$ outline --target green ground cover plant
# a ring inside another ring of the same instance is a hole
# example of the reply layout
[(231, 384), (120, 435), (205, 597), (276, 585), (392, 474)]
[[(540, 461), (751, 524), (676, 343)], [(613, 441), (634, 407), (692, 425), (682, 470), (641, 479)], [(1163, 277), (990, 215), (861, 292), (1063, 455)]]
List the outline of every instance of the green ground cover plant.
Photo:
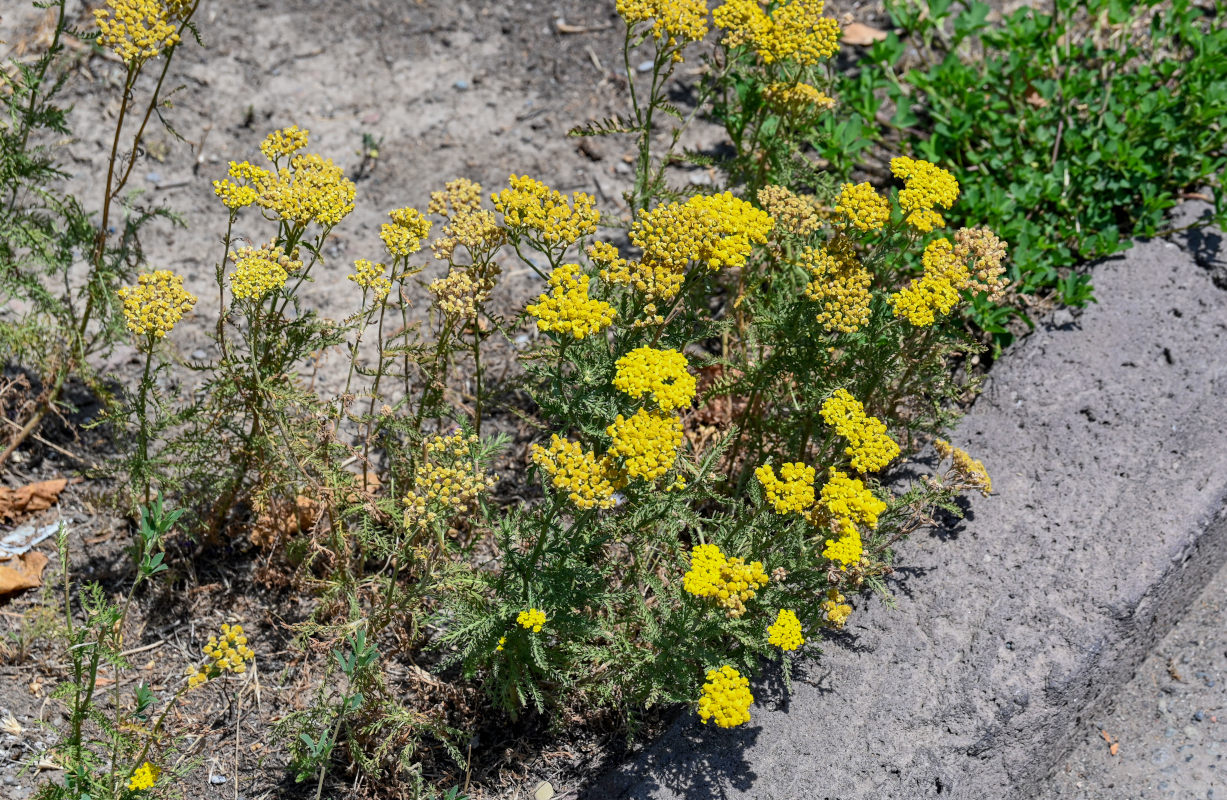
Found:
[[(924, 158), (893, 157), (889, 187), (843, 181), (818, 166), (808, 145), (816, 119), (837, 112), (830, 61), (839, 49), (840, 26), (816, 0), (771, 4), (729, 0), (709, 10), (706, 0), (618, 0), (627, 56), (646, 46), (652, 71), (631, 84), (631, 114), (576, 133), (634, 136), (640, 154), (626, 218), (612, 217), (587, 193), (564, 194), (529, 176), (513, 175), (492, 193), (463, 177), (394, 210), (350, 269), (349, 312), (334, 320), (305, 301), (301, 287), (330, 262), (326, 242), (361, 200), (356, 183), (295, 125), (267, 133), (257, 163), (232, 161), (212, 186), (228, 213), (208, 297), (195, 297), (178, 274), (130, 255), (112, 272), (89, 260), (84, 315), (67, 318), (80, 340), (130, 339), (144, 368), (112, 402), (105, 418), (121, 446), (110, 464), (119, 509), (139, 520), (127, 595), (112, 599), (95, 583), (73, 591), (64, 554), (64, 638), (75, 653), (61, 695), (73, 721), (51, 750), (71, 779), (42, 786), (44, 798), (132, 798), (171, 793), (187, 762), (161, 720), (202, 685), (234, 686), (237, 707), (260, 663), (238, 618), (221, 629), (164, 693), (98, 693), (100, 666), (122, 671), (131, 600), (176, 568), (172, 552), (226, 556), (253, 542), (310, 610), (287, 628), (294, 652), (324, 664), (317, 693), (275, 726), (289, 756), (290, 777), (323, 794), (338, 766), (363, 774), (387, 796), (435, 795), (447, 785), (422, 771), (423, 750), (443, 749), (463, 775), (469, 730), (438, 703), (417, 704), (396, 689), (389, 665), (411, 665), (439, 698), (479, 689), (483, 714), (554, 716), (609, 709), (631, 718), (658, 704), (691, 708), (705, 724), (728, 729), (750, 721), (750, 679), (768, 658), (784, 663), (845, 625), (861, 592), (886, 593), (899, 542), (944, 511), (957, 514), (960, 494), (993, 491), (983, 464), (939, 437), (969, 386), (949, 364), (979, 349), (959, 316), (969, 304), (999, 302), (1007, 287), (1006, 242), (986, 227), (951, 227), (963, 190), (955, 174)], [(689, 118), (666, 100), (670, 76), (710, 34), (716, 40), (700, 104), (724, 120), (737, 153), (727, 164), (728, 185), (686, 193), (669, 186), (667, 168), (702, 156), (673, 151)], [(147, 67), (163, 76), (196, 5), (156, 0), (108, 0), (90, 37), (128, 65), (125, 103)], [(188, 314), (209, 315), (213, 357), (193, 362), (196, 390), (179, 397), (158, 391), (176, 326)], [(9, 250), (6, 275), (25, 257), (45, 270), (17, 298), (52, 293), (73, 268), (18, 244)], [(541, 292), (505, 314), (495, 300), (509, 265), (537, 273)], [(87, 241), (105, 253), (109, 208), (132, 164), (111, 156), (121, 180), (107, 189), (101, 220), (82, 215)], [(319, 352), (347, 356), (345, 385), (326, 392), (310, 378)], [(931, 473), (901, 486), (889, 470), (930, 443), (939, 457)], [(497, 343), (518, 361), (512, 376), (496, 382), (489, 361)], [(46, 315), (24, 323), (63, 336), (60, 318)], [(92, 357), (69, 337), (65, 359)], [(663, 153), (653, 145), (665, 124), (674, 130)], [(239, 220), (256, 242), (236, 241)]]
[[(877, 144), (950, 168), (959, 178), (963, 191), (959, 207), (949, 213), (953, 225), (974, 221), (988, 225), (1011, 243), (1011, 276), (1017, 293), (1050, 295), (1061, 304), (1080, 307), (1093, 299), (1093, 288), (1082, 264), (1127, 249), (1131, 238), (1163, 235), (1168, 211), (1188, 193), (1208, 191), (1216, 213), (1199, 224), (1222, 224), (1227, 217), (1222, 178), (1227, 161), (1227, 62), (1221, 56), (1227, 44), (1224, 4), (1058, 0), (1017, 10), (998, 22), (989, 21), (989, 5), (979, 2), (901, 0), (887, 4), (897, 30), (867, 49), (859, 70), (840, 74), (833, 92), (848, 114), (820, 116), (809, 141), (836, 167), (846, 170)], [(970, 319), (1002, 343), (1010, 339), (1005, 324), (1020, 304), (972, 302)]]

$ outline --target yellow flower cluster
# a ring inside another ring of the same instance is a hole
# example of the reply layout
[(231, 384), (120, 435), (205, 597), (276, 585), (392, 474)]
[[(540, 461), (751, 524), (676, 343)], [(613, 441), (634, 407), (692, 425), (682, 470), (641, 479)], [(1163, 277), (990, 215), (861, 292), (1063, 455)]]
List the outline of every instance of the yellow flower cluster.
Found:
[(941, 238), (929, 243), (922, 255), (923, 271), (922, 276), (888, 298), (895, 317), (905, 317), (913, 326), (926, 327), (935, 323), (936, 314), (947, 314), (959, 303), (959, 290), (968, 286), (970, 277), (966, 261), (957, 257), (949, 239)]
[(482, 191), (481, 185), (468, 179), (461, 178), (446, 182), (443, 190), (432, 192), (427, 209), (428, 213), (450, 218), (459, 214), (475, 211), (480, 207)]
[(835, 211), (843, 217), (845, 222), (862, 231), (879, 230), (889, 221), (891, 210), (889, 201), (878, 193), (871, 184), (864, 182), (858, 184), (844, 183), (835, 204)]
[(567, 440), (554, 434), (548, 449), (534, 443), (531, 449), (531, 457), (534, 463), (550, 475), (554, 487), (567, 492), (572, 504), (581, 509), (609, 509), (615, 506), (614, 493), (625, 486), (627, 478), (608, 455), (598, 456), (593, 451), (585, 451), (579, 443)]
[(767, 106), (778, 115), (798, 120), (804, 120), (814, 117), (823, 111), (833, 109), (835, 100), (811, 85), (801, 82), (793, 83), (777, 82), (766, 86), (763, 95)]
[[(250, 186), (236, 183), (227, 179), (213, 181), (214, 191), (225, 206), (233, 211), (254, 204), (258, 198), (258, 194), (254, 188)], [(231, 162), (236, 166), (235, 162)]]
[(106, 8), (94, 10), (94, 18), (100, 32), (95, 41), (100, 46), (109, 48), (127, 65), (131, 67), (160, 54), (164, 49), (176, 45), (180, 40), (177, 23), (174, 12), (180, 10), (178, 4), (174, 8), (159, 0), (107, 0)]
[(431, 224), (418, 210), (409, 207), (389, 211), (390, 223), (385, 223), (381, 226), (380, 237), (388, 254), (394, 258), (411, 255), (420, 249), (422, 240), (429, 235)]
[(701, 238), (697, 260), (704, 262), (710, 270), (741, 267), (745, 264), (752, 250), (752, 244), (765, 244), (774, 224), (767, 213), (727, 192), (710, 195), (697, 195), (686, 201), (686, 205), (696, 211), (697, 217), (706, 232)]
[(161, 773), (161, 768), (148, 761), (144, 761), (133, 773), (129, 779), (127, 787), (129, 791), (144, 791), (152, 788), (157, 781)]
[(547, 621), (547, 618), (544, 612), (535, 608), (531, 608), (525, 611), (521, 611), (517, 616), (517, 623), (523, 628), (532, 632), (537, 633), (541, 631), (543, 626)]
[(676, 462), (678, 449), (682, 442), (682, 426), (678, 417), (641, 408), (628, 419), (620, 413), (607, 429), (607, 434), (614, 440), (608, 453), (622, 459), (623, 468), (630, 477), (652, 481), (664, 475)]
[(293, 154), (306, 147), (309, 142), (309, 132), (294, 125), (289, 127), (271, 132), (260, 145), (260, 150), (268, 160), (275, 163), (282, 157)]
[(696, 597), (716, 600), (730, 618), (740, 617), (746, 612), (745, 603), (756, 596), (756, 590), (766, 585), (769, 580), (760, 561), (755, 561), (747, 564), (740, 558), (726, 558), (717, 545), (703, 544), (692, 548), (690, 569), (684, 574), (683, 589)]
[(768, 627), (768, 643), (779, 647), (784, 651), (792, 651), (804, 644), (801, 624), (794, 611), (787, 609), (780, 609), (776, 621)]
[(901, 448), (888, 436), (885, 424), (879, 419), (866, 415), (862, 404), (844, 389), (839, 389), (822, 404), (821, 413), (826, 423), (834, 427), (837, 434), (847, 439), (849, 444), (845, 451), (850, 456), (852, 468), (861, 473), (879, 471), (899, 454)]
[(236, 298), (247, 299), (259, 299), (268, 293), (284, 286), (290, 273), (295, 272), (302, 267), (302, 262), (297, 259), (298, 252), (288, 256), (281, 247), (271, 242), (256, 248), (247, 246), (229, 254), (231, 261), (235, 262), (235, 269), (231, 277), (231, 290)]
[(589, 294), (590, 277), (581, 273), (579, 264), (566, 264), (554, 269), (549, 278), (550, 293), (540, 295), (536, 304), (527, 305), (526, 310), (537, 319), (538, 328), (543, 331), (553, 331), (578, 340), (602, 330), (612, 324), (616, 313), (609, 303), (591, 298)]
[(879, 515), (887, 509), (887, 505), (872, 493), (861, 480), (853, 478), (838, 470), (830, 467), (828, 480), (821, 490), (821, 506), (834, 521), (838, 531), (845, 536), (855, 532), (857, 523), (876, 529)]
[(802, 66), (814, 65), (838, 52), (841, 33), (839, 24), (835, 19), (822, 16), (825, 6), (823, 0), (791, 0), (778, 6), (769, 16), (756, 0), (727, 0), (724, 4), (713, 11), (713, 22), (727, 31), (723, 40), (728, 47), (751, 45), (762, 61), (767, 64), (788, 60)]
[(226, 672), (241, 674), (246, 672), (248, 664), (253, 662), (255, 654), (247, 645), (248, 640), (241, 625), (231, 625), (224, 623), (220, 626), (220, 635), (210, 637), (203, 650), (206, 660), (202, 668), (192, 664), (188, 669), (188, 687), (194, 688)]
[(181, 318), (194, 307), (197, 298), (183, 288), (182, 278), (169, 270), (160, 270), (140, 275), (136, 286), (118, 289), (117, 295), (123, 304), (123, 313), (128, 328), (132, 333), (153, 338), (161, 338), (171, 331)]
[(719, 727), (730, 728), (750, 721), (749, 709), (753, 702), (753, 697), (749, 690), (748, 680), (732, 667), (726, 665), (717, 670), (707, 671), (706, 679), (698, 705), (698, 713), (704, 725), (713, 719)]
[(773, 219), (775, 224), (775, 230), (789, 233), (802, 237), (808, 237), (818, 230), (821, 223), (812, 196), (797, 195), (786, 187), (769, 184), (758, 191), (757, 198), (760, 204)]
[(822, 554), (825, 558), (840, 563), (840, 569), (845, 570), (850, 566), (858, 563), (863, 555), (863, 544), (858, 529), (853, 528), (836, 539), (827, 539)]
[(898, 193), (899, 203), (908, 224), (921, 232), (928, 232), (945, 225), (944, 219), (934, 208), (938, 207), (950, 209), (959, 196), (959, 183), (951, 173), (929, 162), (905, 157), (891, 158), (890, 166), (893, 176), (905, 181), (905, 188)]
[(501, 268), (492, 263), (487, 265), (483, 273), (479, 275), (470, 267), (452, 268), (447, 275), (430, 283), (427, 288), (435, 297), (436, 303), (446, 314), (458, 316), (465, 319), (476, 319), (480, 306), (488, 300), (493, 289)]
[(426, 456), (415, 474), (415, 488), (409, 491), (402, 501), (406, 504), (405, 525), (411, 526), (417, 523), (431, 523), (440, 517), (435, 508), (441, 507), (452, 516), (474, 509), (480, 494), (493, 486), (497, 481), (496, 476), (480, 474), (472, 454), (473, 448), (478, 442), (478, 437), (459, 430), (451, 434), (434, 436), (425, 443)]
[[(663, 41), (670, 47), (703, 39), (707, 33), (707, 0), (616, 0), (616, 10), (629, 27), (652, 20), (652, 35), (658, 40)], [(682, 59), (680, 51), (674, 53), (673, 60), (679, 63)]]
[(685, 355), (674, 349), (660, 350), (647, 346), (634, 349), (616, 361), (616, 373), (613, 383), (614, 387), (633, 398), (638, 399), (649, 393), (662, 412), (690, 406), (695, 398), (697, 387), (696, 379), (687, 371), (688, 362)]
[(375, 302), (380, 302), (389, 294), (391, 287), (391, 281), (385, 274), (386, 266), (381, 263), (374, 263), (366, 259), (360, 259), (355, 262), (355, 271), (346, 277), (361, 287), (372, 291)]
[(811, 300), (822, 304), (822, 309), (817, 315), (817, 321), (829, 332), (853, 333), (868, 323), (870, 316), (872, 273), (857, 260), (851, 240), (843, 236), (838, 236), (820, 248), (806, 247), (800, 252), (800, 262), (809, 271), (811, 279), (806, 288), (806, 296)]
[(449, 222), (443, 228), (443, 236), (432, 243), (432, 250), (436, 259), (451, 261), (457, 247), (463, 247), (468, 251), (473, 262), (487, 262), (506, 241), (506, 231), (498, 225), (496, 216), (492, 211), (485, 209), (459, 210), (448, 218)]
[(976, 228), (961, 228), (956, 232), (953, 252), (955, 257), (964, 262), (969, 262), (970, 278), (967, 285), (972, 291), (985, 293), (992, 302), (999, 302), (1004, 295), (1009, 281), (1004, 277), (1005, 269), (1004, 262), (1008, 245), (988, 228)]
[(992, 493), (992, 482), (983, 463), (979, 460), (973, 458), (965, 451), (951, 445), (947, 441), (939, 439), (935, 441), (935, 448), (941, 459), (951, 458), (952, 467), (958, 477), (970, 488), (974, 488), (986, 496)]
[(835, 588), (827, 591), (827, 599), (821, 603), (821, 609), (825, 619), (830, 626), (839, 629), (843, 627), (852, 610), (851, 606), (845, 602), (846, 597)]
[(492, 196), (495, 208), (504, 215), (504, 224), (513, 231), (521, 232), (548, 248), (560, 247), (564, 248), (595, 232), (600, 216), (592, 196), (581, 192), (574, 193), (569, 201), (566, 196), (527, 176), (513, 175), (509, 179), (510, 187)]
[(755, 475), (765, 491), (768, 500), (774, 508), (777, 514), (784, 515), (791, 512), (804, 513), (813, 505), (815, 499), (814, 480), (816, 472), (813, 467), (800, 463), (786, 462), (781, 465), (780, 478), (776, 476), (774, 469), (769, 465), (762, 465), (755, 470)]
[(506, 636), (501, 636), (498, 643), (496, 647), (496, 652), (500, 652), (504, 650), (504, 646), (506, 642)]

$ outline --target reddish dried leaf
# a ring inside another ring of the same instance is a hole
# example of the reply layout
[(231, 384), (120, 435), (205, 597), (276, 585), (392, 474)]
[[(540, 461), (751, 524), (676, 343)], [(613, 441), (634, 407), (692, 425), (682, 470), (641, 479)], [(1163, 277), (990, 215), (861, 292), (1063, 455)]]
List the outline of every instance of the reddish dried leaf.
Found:
[(0, 596), (4, 596), (24, 589), (41, 587), (41, 576), (48, 562), (48, 557), (34, 550), (0, 564)]

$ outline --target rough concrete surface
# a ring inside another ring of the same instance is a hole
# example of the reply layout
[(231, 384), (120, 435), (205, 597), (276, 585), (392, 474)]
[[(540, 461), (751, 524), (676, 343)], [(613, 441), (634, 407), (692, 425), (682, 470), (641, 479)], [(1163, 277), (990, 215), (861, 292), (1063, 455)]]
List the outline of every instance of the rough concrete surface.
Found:
[(688, 713), (637, 761), (611, 773), (588, 793), (591, 798), (924, 798), (1020, 798), (1033, 796), (1073, 739), (1079, 717), (1122, 686), (1227, 556), (1227, 453), (1222, 426), (1227, 417), (1227, 298), (1191, 256), (1171, 243), (1150, 240), (1095, 268), (1097, 306), (1034, 333), (995, 366), (984, 392), (950, 438), (984, 461), (995, 482), (996, 497), (972, 500), (966, 521), (908, 543), (893, 588), (896, 610), (873, 598), (861, 601), (844, 638), (826, 642), (822, 656), (805, 664), (791, 698), (783, 698), (771, 679), (758, 683), (752, 723), (731, 732), (703, 727)]
[(1078, 724), (1074, 749), (1062, 759), (1055, 774), (1044, 784), (1039, 796), (1047, 800), (1098, 800), (1111, 797), (1121, 800), (1211, 800), (1227, 798), (1227, 639), (1227, 567), (1220, 571), (1162, 642), (1153, 650), (1128, 685), (1115, 693), (1103, 711), (1092, 714)]

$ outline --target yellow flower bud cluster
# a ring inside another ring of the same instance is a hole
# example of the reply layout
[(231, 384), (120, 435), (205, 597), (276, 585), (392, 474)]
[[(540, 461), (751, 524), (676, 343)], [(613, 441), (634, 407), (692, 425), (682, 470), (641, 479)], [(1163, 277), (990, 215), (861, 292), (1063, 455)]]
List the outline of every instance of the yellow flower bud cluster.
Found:
[(549, 278), (550, 293), (539, 295), (537, 303), (527, 305), (526, 310), (537, 319), (538, 328), (542, 331), (553, 331), (565, 336), (570, 336), (577, 340), (598, 332), (611, 325), (616, 315), (614, 308), (608, 303), (589, 297), (590, 277), (581, 273), (579, 264), (566, 264), (554, 269)]
[(275, 131), (268, 134), (260, 146), (260, 150), (268, 160), (275, 163), (282, 157), (293, 154), (305, 148), (309, 142), (309, 132), (294, 125)]
[(270, 242), (258, 248), (247, 246), (229, 254), (229, 259), (236, 264), (230, 280), (232, 292), (237, 299), (258, 299), (275, 290), (284, 286), (290, 273), (302, 268), (302, 262), (298, 258), (297, 250), (291, 255), (287, 255), (282, 247)]
[(406, 506), (405, 525), (410, 528), (416, 524), (428, 524), (440, 518), (441, 512), (450, 517), (470, 512), (475, 508), (481, 493), (490, 489), (498, 481), (495, 476), (481, 474), (473, 452), (479, 440), (477, 436), (459, 430), (451, 434), (434, 436), (425, 442), (425, 457), (416, 470), (414, 488), (402, 499)]
[(830, 626), (836, 629), (841, 629), (850, 615), (852, 610), (851, 606), (845, 602), (846, 597), (835, 588), (827, 591), (827, 599), (821, 603), (821, 610), (826, 621)]
[[(651, 20), (653, 37), (671, 47), (702, 40), (707, 35), (707, 0), (616, 0), (616, 11), (630, 27)], [(679, 63), (682, 59), (680, 51), (673, 54), (673, 60)]]
[(760, 60), (767, 64), (788, 60), (802, 66), (814, 65), (838, 52), (841, 33), (839, 24), (835, 19), (822, 16), (825, 6), (824, 0), (793, 0), (780, 4), (769, 16), (757, 0), (728, 0), (713, 12), (713, 22), (727, 31), (722, 42), (730, 48), (748, 44), (754, 48)]
[(448, 218), (461, 214), (478, 210), (481, 204), (482, 188), (480, 184), (464, 178), (461, 178), (446, 182), (444, 189), (432, 192), (426, 212)]
[(525, 611), (521, 611), (517, 616), (517, 622), (521, 627), (534, 633), (539, 633), (542, 629), (543, 625), (547, 622), (547, 618), (544, 612), (535, 608), (531, 608)]
[(780, 609), (775, 622), (768, 627), (768, 643), (778, 647), (784, 651), (793, 651), (805, 643), (800, 622), (794, 611), (787, 609)]
[(140, 275), (136, 286), (120, 288), (116, 294), (123, 304), (123, 313), (128, 329), (134, 334), (159, 339), (169, 333), (182, 317), (194, 307), (197, 298), (183, 288), (183, 278), (168, 270), (159, 270), (154, 272)]
[(685, 355), (674, 349), (660, 350), (646, 346), (634, 349), (617, 360), (613, 386), (636, 400), (648, 393), (662, 411), (684, 408), (692, 405), (697, 391), (697, 381), (687, 370), (688, 363)]
[(144, 761), (133, 773), (129, 779), (127, 786), (129, 791), (144, 791), (153, 788), (161, 773), (161, 768), (148, 761)]
[(905, 181), (905, 188), (899, 191), (898, 199), (907, 223), (918, 231), (928, 232), (945, 225), (944, 218), (934, 208), (938, 207), (950, 209), (959, 196), (959, 185), (957, 179), (949, 172), (929, 162), (905, 157), (891, 158), (890, 166), (893, 176)]
[(913, 326), (926, 327), (935, 323), (937, 314), (948, 314), (960, 301), (959, 291), (969, 285), (970, 276), (966, 261), (957, 257), (949, 239), (941, 238), (929, 243), (922, 255), (923, 271), (922, 276), (888, 298), (895, 317), (905, 317)]
[(955, 234), (955, 241), (953, 252), (956, 258), (970, 262), (969, 267), (971, 273), (968, 286), (972, 291), (986, 293), (990, 302), (999, 302), (1003, 297), (1009, 282), (1004, 276), (1007, 244), (987, 228), (960, 228)]
[(781, 465), (780, 474), (778, 479), (772, 466), (764, 464), (755, 470), (755, 476), (763, 487), (768, 501), (774, 508), (777, 514), (784, 515), (793, 512), (804, 514), (813, 504), (815, 500), (814, 480), (816, 472), (814, 468), (799, 462), (786, 462)]
[(876, 472), (883, 468), (900, 453), (900, 447), (888, 436), (885, 424), (879, 419), (866, 415), (862, 404), (844, 389), (839, 389), (821, 406), (821, 414), (826, 423), (835, 428), (837, 434), (848, 440), (849, 444), (845, 452), (851, 459), (851, 466), (858, 472)]
[(255, 654), (248, 646), (248, 640), (241, 625), (231, 625), (224, 623), (220, 626), (220, 635), (210, 637), (203, 650), (206, 660), (203, 666), (192, 665), (188, 669), (188, 688), (194, 688), (226, 672), (241, 674), (247, 671), (247, 665), (254, 661)]
[(815, 317), (827, 332), (853, 333), (868, 323), (870, 316), (872, 274), (857, 259), (851, 240), (844, 236), (837, 236), (821, 248), (806, 247), (800, 252), (799, 261), (809, 271), (811, 279), (806, 288), (806, 296), (811, 300), (822, 304), (822, 309)]
[(835, 211), (842, 216), (845, 224), (850, 224), (862, 231), (879, 230), (889, 221), (891, 210), (889, 201), (878, 193), (870, 183), (864, 182), (858, 184), (844, 183), (835, 204)]
[(749, 681), (733, 667), (726, 665), (719, 669), (708, 671), (698, 704), (698, 713), (703, 724), (713, 720), (718, 727), (731, 728), (750, 721), (749, 709), (753, 702), (753, 697), (749, 690)]
[(992, 482), (983, 463), (979, 460), (974, 459), (965, 451), (951, 445), (947, 441), (939, 439), (935, 441), (935, 449), (941, 459), (951, 458), (952, 468), (957, 476), (970, 488), (976, 489), (986, 496), (992, 493)]
[(756, 590), (766, 585), (769, 579), (760, 560), (747, 564), (740, 558), (726, 558), (718, 546), (711, 544), (702, 544), (692, 548), (690, 569), (684, 574), (683, 587), (685, 591), (697, 597), (715, 600), (726, 612), (727, 616), (734, 618), (742, 616), (746, 610), (745, 603), (756, 596)]
[(775, 185), (769, 185), (758, 190), (757, 199), (764, 210), (773, 218), (776, 232), (785, 232), (804, 238), (809, 237), (818, 230), (821, 224), (816, 207), (810, 196), (797, 195), (786, 187)]
[(506, 231), (498, 225), (496, 216), (492, 211), (485, 209), (469, 209), (456, 211), (442, 229), (443, 236), (432, 243), (432, 250), (436, 259), (452, 261), (457, 247), (464, 247), (468, 252), (473, 263), (488, 262), (494, 254), (507, 240)]
[(348, 280), (352, 281), (364, 289), (368, 289), (372, 291), (375, 301), (380, 302), (386, 298), (391, 288), (391, 280), (385, 275), (386, 265), (379, 263), (374, 263), (366, 259), (360, 259), (355, 262), (355, 272), (347, 276)]
[(480, 275), (471, 267), (455, 267), (449, 270), (447, 275), (430, 283), (427, 289), (434, 295), (436, 303), (445, 314), (457, 316), (464, 319), (475, 319), (481, 306), (488, 301), (501, 270), (496, 264), (488, 263)]
[(492, 196), (495, 208), (504, 215), (504, 224), (513, 231), (526, 235), (530, 240), (542, 245), (544, 249), (564, 248), (595, 232), (600, 216), (592, 196), (581, 192), (574, 193), (569, 201), (566, 196), (527, 176), (513, 175), (509, 179), (510, 187)]
[(385, 223), (381, 226), (380, 237), (389, 255), (394, 258), (408, 256), (420, 250), (422, 240), (429, 235), (431, 224), (418, 210), (409, 207), (389, 211), (390, 223)]
[(124, 63), (130, 67), (157, 56), (165, 49), (176, 45), (180, 40), (177, 13), (183, 10), (179, 4), (170, 4), (156, 0), (107, 0), (106, 7), (93, 12), (99, 31), (96, 42), (99, 46), (111, 49)]
[(614, 440), (608, 453), (622, 459), (622, 465), (628, 475), (635, 478), (652, 481), (662, 476), (672, 468), (677, 459), (677, 451), (682, 442), (682, 426), (678, 416), (641, 408), (629, 418), (619, 414), (606, 432)]
[(626, 477), (609, 455), (597, 456), (593, 451), (585, 451), (581, 444), (563, 438), (554, 434), (548, 449), (534, 443), (531, 449), (531, 458), (536, 465), (550, 475), (555, 488), (567, 492), (570, 500), (576, 507), (587, 510), (592, 508), (609, 509), (615, 506), (614, 493), (626, 485)]
[(793, 83), (777, 82), (768, 85), (764, 90), (763, 95), (766, 105), (778, 115), (798, 121), (804, 121), (815, 117), (823, 111), (832, 109), (836, 103), (833, 99), (812, 85), (802, 82)]

